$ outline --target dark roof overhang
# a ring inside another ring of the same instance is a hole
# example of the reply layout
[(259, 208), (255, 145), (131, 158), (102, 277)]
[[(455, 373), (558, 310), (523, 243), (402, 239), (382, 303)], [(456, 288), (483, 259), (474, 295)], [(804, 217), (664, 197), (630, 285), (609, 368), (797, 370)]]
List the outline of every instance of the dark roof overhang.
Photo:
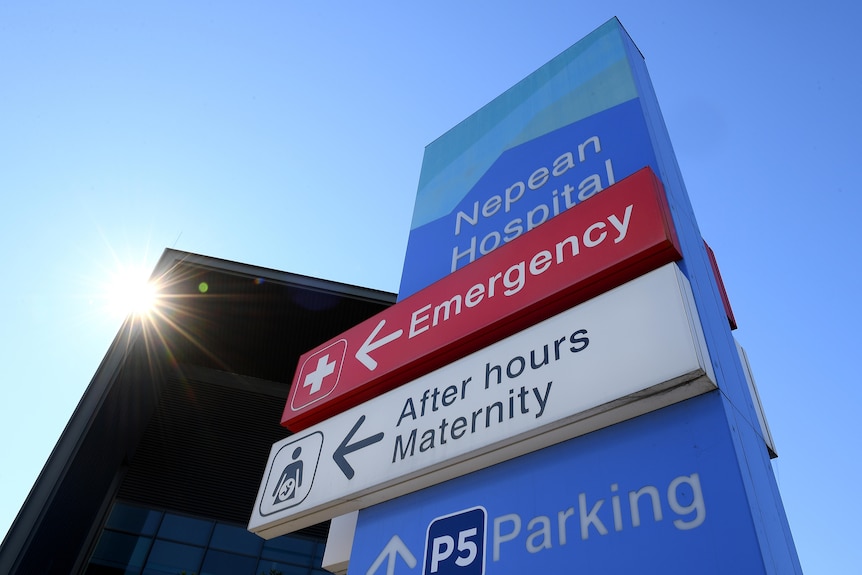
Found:
[[(276, 406), (283, 406), (299, 355), (393, 304), (395, 294), (168, 249), (164, 253), (152, 274), (159, 287), (159, 311), (146, 319), (129, 316), (119, 331), (0, 547), (0, 573), (70, 573), (79, 568), (100, 528), (103, 517), (126, 477), (134, 471), (136, 453), (144, 438), (160, 452), (158, 430), (177, 418), (192, 417), (188, 411), (177, 411), (177, 399), (170, 399), (172, 410), (158, 406), (163, 397), (179, 397), (175, 392), (164, 394), (165, 386), (192, 381), (201, 389), (214, 386), (249, 391), (256, 399), (270, 397), (268, 411), (280, 415)], [(261, 443), (289, 434), (270, 413), (255, 423), (254, 436), (263, 436)], [(210, 402), (212, 422), (218, 424), (218, 409), (231, 410), (229, 399)], [(242, 425), (243, 418), (234, 418), (234, 425)], [(196, 449), (193, 443), (183, 449)], [(234, 448), (243, 449), (242, 441)]]

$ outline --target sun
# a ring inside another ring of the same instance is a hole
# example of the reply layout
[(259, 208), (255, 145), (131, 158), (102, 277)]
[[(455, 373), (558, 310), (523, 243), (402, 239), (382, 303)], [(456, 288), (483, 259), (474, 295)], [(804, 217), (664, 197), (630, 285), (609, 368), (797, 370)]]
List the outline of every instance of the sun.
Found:
[(158, 299), (158, 290), (156, 284), (149, 277), (149, 271), (142, 267), (119, 266), (110, 276), (106, 289), (107, 308), (111, 314), (122, 317), (133, 315), (141, 317), (149, 316), (155, 309)]

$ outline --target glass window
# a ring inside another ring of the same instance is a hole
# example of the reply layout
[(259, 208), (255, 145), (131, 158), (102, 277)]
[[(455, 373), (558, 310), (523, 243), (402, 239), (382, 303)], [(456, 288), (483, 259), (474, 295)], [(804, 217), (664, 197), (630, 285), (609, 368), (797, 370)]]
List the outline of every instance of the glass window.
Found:
[(179, 575), (183, 573), (190, 575), (198, 573), (204, 552), (203, 548), (162, 540), (156, 540), (153, 545), (144, 570), (143, 575)]
[(116, 503), (106, 525), (107, 528), (146, 535), (153, 535), (157, 529), (163, 513), (154, 510), (133, 506), (122, 503)]
[(213, 526), (213, 522), (195, 518), (166, 513), (158, 533), (158, 538), (168, 539), (202, 546), (207, 545)]
[(119, 573), (138, 573), (143, 564), (151, 542), (150, 538), (109, 531), (105, 531), (100, 538), (92, 558), (91, 562), (97, 565), (117, 568)]
[(328, 575), (320, 567), (325, 543), (320, 538), (295, 535), (286, 535), (267, 541), (247, 531), (245, 526), (224, 523), (166, 512), (116, 501), (85, 571), (87, 575)]
[(286, 535), (269, 540), (265, 542), (261, 556), (265, 559), (270, 559), (282, 562), (308, 566), (312, 565), (316, 545), (315, 541), (294, 536)]
[(246, 556), (214, 550), (208, 550), (202, 569), (201, 575), (258, 575), (255, 570), (257, 563), (257, 557)]
[(221, 523), (217, 523), (214, 530), (210, 544), (210, 547), (222, 550), (257, 556), (259, 555), (263, 544), (263, 539), (244, 528)]

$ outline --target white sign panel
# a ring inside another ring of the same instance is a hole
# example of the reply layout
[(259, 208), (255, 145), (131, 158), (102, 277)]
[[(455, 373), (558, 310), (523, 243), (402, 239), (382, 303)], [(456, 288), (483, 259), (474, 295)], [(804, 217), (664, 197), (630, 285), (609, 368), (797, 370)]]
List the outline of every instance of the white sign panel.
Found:
[(714, 379), (687, 280), (674, 264), (669, 264), (593, 299), (273, 445), (248, 528), (268, 539), (456, 477), (714, 389)]

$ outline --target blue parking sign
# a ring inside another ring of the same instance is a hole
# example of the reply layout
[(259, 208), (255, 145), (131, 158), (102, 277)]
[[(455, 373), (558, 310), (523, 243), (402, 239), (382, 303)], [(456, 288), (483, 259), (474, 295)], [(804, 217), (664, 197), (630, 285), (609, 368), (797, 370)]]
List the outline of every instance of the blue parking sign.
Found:
[(479, 506), (436, 518), (429, 524), (426, 537), (423, 575), (484, 575), (485, 567), (485, 549), (487, 514), (484, 507)]

